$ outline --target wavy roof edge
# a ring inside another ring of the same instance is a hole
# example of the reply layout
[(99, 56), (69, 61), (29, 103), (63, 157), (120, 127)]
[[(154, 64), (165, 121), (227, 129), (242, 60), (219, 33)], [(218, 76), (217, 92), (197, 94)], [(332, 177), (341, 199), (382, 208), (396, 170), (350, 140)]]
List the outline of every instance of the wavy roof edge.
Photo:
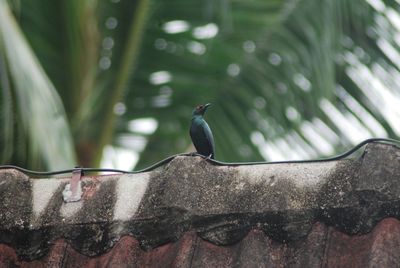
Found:
[(20, 257), (31, 260), (44, 256), (57, 239), (63, 238), (82, 254), (92, 256), (108, 252), (122, 236), (132, 236), (138, 240), (142, 248), (149, 249), (178, 240), (188, 232), (196, 232), (202, 238), (216, 245), (231, 245), (242, 241), (251, 230), (257, 229), (278, 243), (290, 243), (307, 239), (314, 223), (320, 222), (350, 235), (369, 233), (380, 220), (390, 217), (399, 218), (400, 208), (400, 149), (393, 145), (373, 143), (367, 146), (360, 158), (314, 163), (291, 163), (245, 166), (215, 166), (199, 157), (178, 157), (161, 168), (146, 173), (127, 175), (88, 176), (82, 177), (83, 201), (68, 203), (63, 202), (62, 193), (70, 177), (34, 179), (14, 170), (0, 170), (0, 243), (13, 247)]

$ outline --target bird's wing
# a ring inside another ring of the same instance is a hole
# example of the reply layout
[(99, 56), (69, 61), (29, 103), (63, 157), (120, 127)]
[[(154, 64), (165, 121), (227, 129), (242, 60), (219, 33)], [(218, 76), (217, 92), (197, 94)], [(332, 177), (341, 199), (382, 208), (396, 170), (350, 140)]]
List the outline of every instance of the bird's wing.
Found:
[(211, 149), (212, 149), (212, 158), (214, 158), (215, 152), (215, 147), (213, 135), (211, 130), (209, 126), (205, 121), (204, 124), (204, 133)]

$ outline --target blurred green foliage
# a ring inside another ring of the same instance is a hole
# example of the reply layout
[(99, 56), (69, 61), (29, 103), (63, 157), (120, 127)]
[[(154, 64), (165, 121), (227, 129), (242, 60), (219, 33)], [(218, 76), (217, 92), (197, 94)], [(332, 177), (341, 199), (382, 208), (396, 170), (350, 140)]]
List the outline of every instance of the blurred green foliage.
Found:
[[(1, 161), (39, 169), (57, 169), (76, 165), (98, 166), (106, 144), (138, 151), (140, 157), (138, 166), (143, 167), (168, 155), (191, 150), (188, 132), (191, 110), (195, 105), (207, 102), (214, 103), (206, 116), (216, 140), (216, 158), (225, 161), (243, 161), (317, 157), (332, 154), (373, 135), (397, 137), (400, 133), (395, 120), (400, 118), (395, 106), (400, 103), (399, 68), (395, 53), (399, 51), (398, 36), (399, 4), (395, 1), (369, 0), (207, 0), (203, 1), (181, 0), (128, 0), (10, 1), (0, 0), (0, 121), (3, 127), (0, 133)], [(145, 134), (129, 127), (133, 119), (154, 118), (158, 126), (154, 132)], [(147, 145), (141, 149), (131, 145), (138, 141)]]

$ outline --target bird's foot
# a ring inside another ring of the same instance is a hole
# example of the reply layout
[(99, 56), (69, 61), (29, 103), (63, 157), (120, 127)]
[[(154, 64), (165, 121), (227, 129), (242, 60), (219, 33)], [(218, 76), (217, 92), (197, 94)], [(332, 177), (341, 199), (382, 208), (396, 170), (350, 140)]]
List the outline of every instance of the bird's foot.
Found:
[(212, 159), (213, 155), (214, 154), (211, 154), (207, 156), (201, 154), (197, 152), (191, 152), (186, 155), (191, 156), (195, 156), (202, 157), (204, 159), (208, 160)]

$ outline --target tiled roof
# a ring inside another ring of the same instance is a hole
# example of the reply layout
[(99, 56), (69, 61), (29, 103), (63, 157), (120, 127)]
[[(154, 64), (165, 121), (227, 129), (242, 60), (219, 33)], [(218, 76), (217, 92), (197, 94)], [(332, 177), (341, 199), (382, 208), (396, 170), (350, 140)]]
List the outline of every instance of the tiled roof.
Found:
[(376, 225), (372, 232), (364, 235), (347, 235), (333, 228), (320, 223), (314, 224), (308, 236), (301, 240), (284, 243), (280, 243), (273, 240), (260, 230), (252, 230), (245, 237), (235, 244), (227, 246), (219, 246), (201, 239), (193, 232), (187, 232), (177, 241), (164, 244), (149, 250), (143, 250), (136, 239), (130, 236), (124, 236), (108, 251), (98, 256), (87, 256), (74, 249), (70, 243), (63, 239), (59, 239), (53, 242), (48, 253), (42, 257), (31, 261), (19, 259), (14, 249), (8, 245), (0, 244), (0, 267), (120, 267), (243, 267), (247, 268), (254, 267), (399, 267), (400, 261), (399, 251), (400, 239), (400, 222), (393, 218), (386, 218)]
[(70, 178), (31, 178), (14, 170), (5, 170), (0, 173), (0, 265), (24, 264), (51, 265), (68, 267), (125, 265), (129, 267), (193, 267), (285, 267), (289, 266), (306, 267), (325, 266), (332, 267), (399, 266), (400, 225), (398, 221), (400, 201), (400, 150), (395, 146), (383, 144), (369, 144), (363, 154), (356, 159), (304, 164), (275, 164), (248, 166), (215, 166), (197, 157), (178, 157), (168, 164), (152, 172), (130, 175), (83, 176), (83, 201), (65, 204), (61, 194)]

